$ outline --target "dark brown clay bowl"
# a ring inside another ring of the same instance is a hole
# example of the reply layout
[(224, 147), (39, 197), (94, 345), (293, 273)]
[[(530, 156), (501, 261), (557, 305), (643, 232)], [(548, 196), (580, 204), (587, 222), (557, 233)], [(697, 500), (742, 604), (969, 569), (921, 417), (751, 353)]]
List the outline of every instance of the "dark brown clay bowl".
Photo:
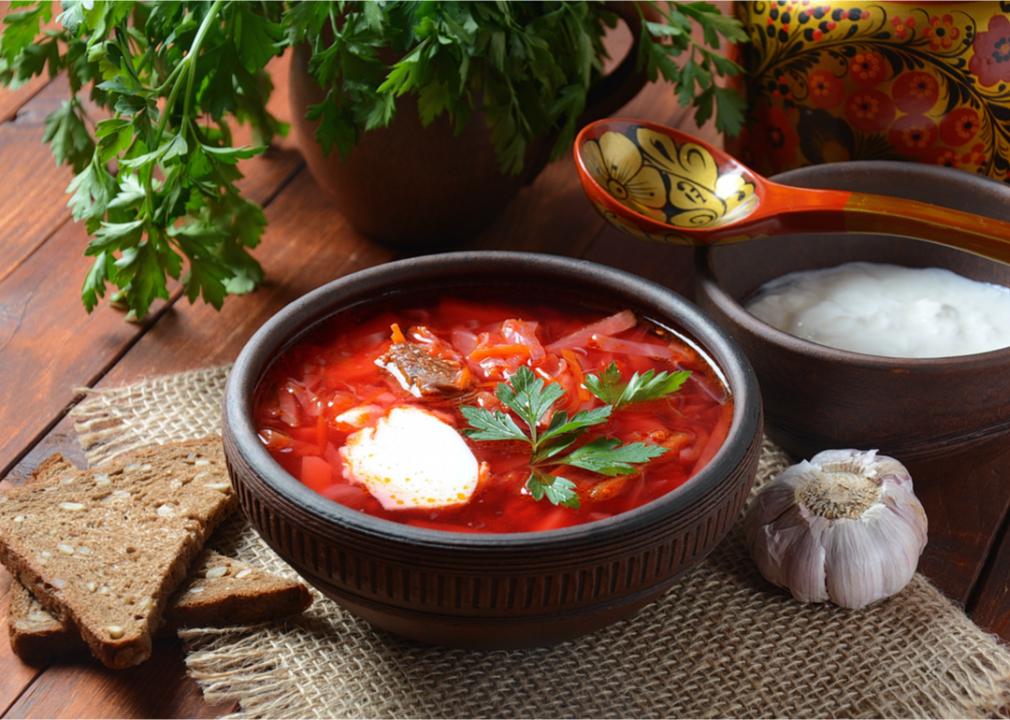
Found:
[[(228, 379), (224, 411), (224, 442), (229, 468), (243, 510), (266, 542), (311, 584), (344, 607), (382, 629), (429, 643), (468, 647), (499, 648), (546, 645), (574, 637), (629, 616), (669, 588), (678, 575), (705, 557), (728, 532), (744, 503), (756, 471), (761, 438), (761, 405), (753, 370), (733, 342), (692, 305), (671, 291), (632, 275), (582, 261), (533, 254), (482, 252), (436, 255), (390, 263), (336, 280), (286, 307), (265, 324), (243, 349)], [(250, 416), (253, 394), (266, 369), (279, 353), (316, 323), (345, 309), (398, 293), (406, 296), (453, 288), (525, 293), (527, 297), (558, 296), (606, 311), (626, 307), (693, 338), (723, 373), (735, 400), (734, 418), (726, 442), (708, 466), (679, 489), (634, 510), (597, 522), (559, 530), (509, 534), (474, 534), (443, 532), (400, 524), (352, 511), (313, 492), (283, 470), (259, 442)]]
[[(906, 462), (916, 478), (946, 482), (995, 465), (1010, 469), (1010, 349), (958, 357), (922, 359), (887, 358), (832, 349), (779, 331), (748, 313), (742, 304), (765, 282), (791, 272), (828, 267), (855, 260), (892, 263), (912, 267), (940, 267), (979, 280), (1010, 286), (1010, 266), (970, 254), (909, 238), (850, 234), (771, 237), (743, 244), (713, 248), (699, 257), (698, 301), (741, 345), (758, 373), (770, 436), (796, 457), (806, 457), (825, 448), (878, 448)], [(776, 181), (804, 187), (856, 190), (917, 199), (1010, 221), (1010, 186), (947, 168), (892, 162), (848, 162), (804, 168), (778, 175)]]

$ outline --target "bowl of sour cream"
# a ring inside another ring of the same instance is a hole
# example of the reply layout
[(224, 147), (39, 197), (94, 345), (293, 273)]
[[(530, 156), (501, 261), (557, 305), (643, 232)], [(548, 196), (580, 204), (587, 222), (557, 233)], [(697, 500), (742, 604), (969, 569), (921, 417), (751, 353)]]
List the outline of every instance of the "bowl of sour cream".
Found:
[[(902, 236), (844, 234), (775, 236), (752, 242), (712, 247), (699, 257), (698, 302), (741, 343), (759, 377), (769, 436), (798, 458), (834, 447), (878, 448), (908, 464), (917, 480), (968, 478), (975, 469), (1010, 474), (1010, 266), (950, 248)], [(893, 162), (848, 162), (802, 168), (777, 176), (775, 180), (796, 186), (865, 191), (928, 202), (1010, 221), (1010, 186), (948, 168)]]
[(750, 313), (770, 325), (797, 337), (838, 349), (866, 354), (906, 358), (935, 358), (983, 353), (1010, 347), (1010, 287), (971, 279), (945, 268), (935, 267), (918, 268), (888, 263), (852, 261), (830, 268), (793, 272), (765, 283), (744, 305)]

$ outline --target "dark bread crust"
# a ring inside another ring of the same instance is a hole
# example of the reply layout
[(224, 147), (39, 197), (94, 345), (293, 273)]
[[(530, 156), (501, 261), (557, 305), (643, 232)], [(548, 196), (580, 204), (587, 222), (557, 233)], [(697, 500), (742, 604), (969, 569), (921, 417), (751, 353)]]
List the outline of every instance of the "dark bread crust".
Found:
[[(221, 626), (251, 624), (284, 617), (302, 612), (311, 605), (312, 599), (306, 587), (301, 583), (272, 575), (242, 562), (214, 553), (207, 553), (198, 564), (186, 586), (178, 595), (168, 614), (170, 621), (177, 627)], [(222, 569), (227, 570), (225, 575), (212, 577)]]
[(9, 592), (9, 604), (7, 621), (10, 644), (14, 653), (24, 661), (34, 664), (44, 664), (56, 657), (78, 656), (87, 654), (87, 647), (74, 627), (60, 622), (46, 612), (44, 617), (34, 617), (40, 608), (29, 592), (21, 583), (13, 580)]
[[(210, 551), (206, 551), (197, 562), (187, 583), (175, 596), (167, 612), (167, 621), (157, 637), (170, 637), (177, 627), (223, 627), (269, 621), (300, 613), (311, 604), (312, 598), (304, 584), (264, 572), (244, 563)], [(63, 623), (44, 611), (28, 590), (18, 582), (13, 582), (10, 591), (10, 605), (8, 615), (8, 628), (12, 650), (25, 661), (39, 664), (87, 654), (87, 647), (73, 623)], [(207, 579), (206, 571), (216, 567), (228, 567), (228, 576)], [(194, 588), (201, 588), (199, 593), (188, 592)]]
[[(82, 655), (87, 652), (87, 648), (76, 629), (63, 623), (43, 611), (44, 617), (37, 614), (40, 609), (30, 592), (16, 578), (11, 581), (7, 619), (7, 625), (11, 648), (24, 661), (35, 664), (43, 664), (52, 658)], [(34, 482), (67, 472), (72, 472), (77, 469), (60, 454), (54, 454), (37, 466), (30, 480)]]
[[(94, 655), (110, 668), (123, 668), (138, 664), (150, 657), (153, 631), (158, 627), (170, 595), (185, 580), (189, 567), (211, 532), (233, 508), (236, 502), (227, 477), (219, 437), (148, 447), (129, 454), (110, 466), (83, 472), (61, 472), (52, 478), (12, 490), (0, 503), (0, 560), (56, 619), (75, 624)], [(70, 561), (53, 553), (65, 534), (65, 545), (81, 571), (69, 573)], [(81, 538), (89, 538), (87, 557), (74, 556), (72, 544)], [(89, 587), (102, 578), (118, 589), (97, 594)], [(40, 466), (35, 475), (50, 471), (63, 459), (53, 458)], [(80, 574), (97, 573), (88, 583)], [(169, 504), (171, 515), (158, 511)], [(140, 594), (130, 594), (135, 586)]]

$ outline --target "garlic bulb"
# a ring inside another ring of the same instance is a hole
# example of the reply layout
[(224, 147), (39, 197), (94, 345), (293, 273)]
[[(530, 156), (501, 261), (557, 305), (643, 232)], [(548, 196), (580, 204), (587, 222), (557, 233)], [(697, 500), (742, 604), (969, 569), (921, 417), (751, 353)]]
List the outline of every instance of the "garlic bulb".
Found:
[(829, 450), (785, 470), (762, 489), (748, 511), (744, 527), (750, 552), (765, 579), (790, 590), (795, 599), (807, 602), (831, 601), (847, 608), (859, 608), (897, 593), (911, 580), (927, 538), (927, 517), (913, 490), (911, 477), (905, 467), (894, 458), (877, 455), (877, 451)]

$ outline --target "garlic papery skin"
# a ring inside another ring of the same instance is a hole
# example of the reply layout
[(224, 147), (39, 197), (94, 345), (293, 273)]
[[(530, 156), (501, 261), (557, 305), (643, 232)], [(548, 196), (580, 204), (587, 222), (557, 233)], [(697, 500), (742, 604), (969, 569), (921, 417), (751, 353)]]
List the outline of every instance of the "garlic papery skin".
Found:
[(749, 550), (764, 578), (789, 590), (796, 599), (805, 602), (831, 602), (847, 608), (858, 609), (899, 592), (912, 579), (927, 538), (927, 517), (913, 490), (912, 480), (906, 468), (894, 458), (878, 455), (877, 451), (829, 450), (788, 468), (762, 488), (747, 512), (744, 528)]

